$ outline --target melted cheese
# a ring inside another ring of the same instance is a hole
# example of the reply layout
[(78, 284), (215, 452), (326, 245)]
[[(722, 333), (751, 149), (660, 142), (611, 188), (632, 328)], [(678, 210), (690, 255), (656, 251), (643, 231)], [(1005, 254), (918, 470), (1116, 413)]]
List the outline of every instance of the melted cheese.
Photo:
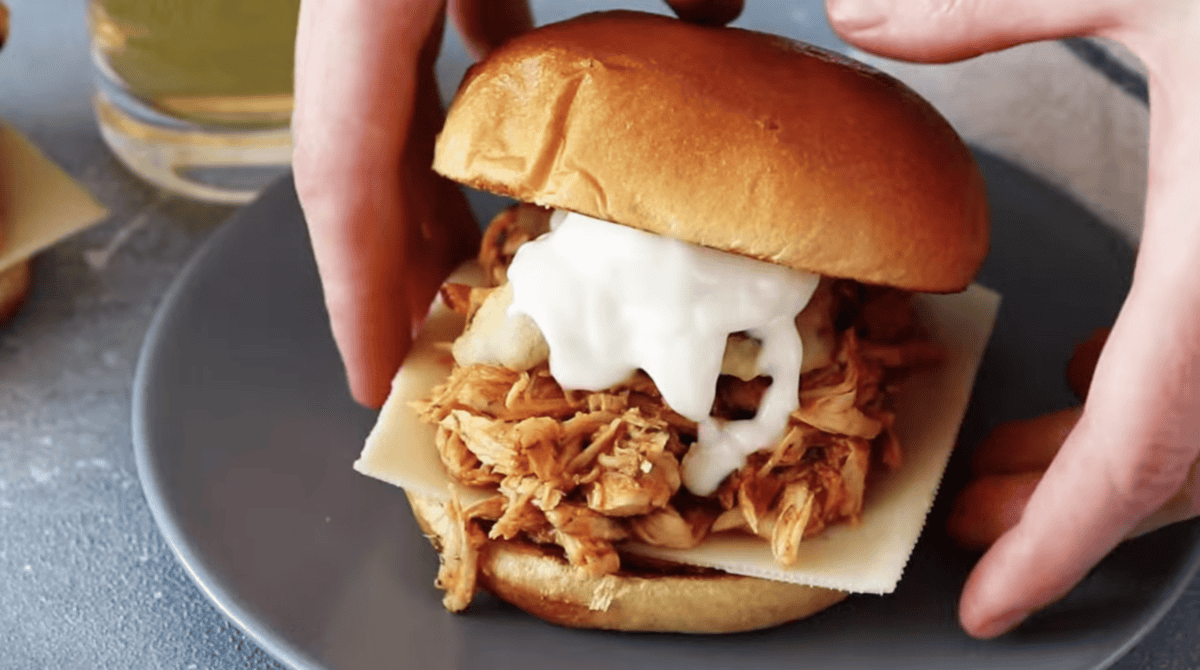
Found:
[[(694, 494), (708, 495), (753, 452), (780, 440), (790, 413), (796, 409), (803, 348), (794, 321), (818, 286), (818, 276), (652, 234), (573, 213), (557, 212), (551, 220), (551, 232), (520, 247), (507, 273), (514, 293), (510, 313), (530, 316), (548, 343), (551, 374), (566, 389), (597, 391), (620, 383), (641, 368), (655, 383), (669, 407), (699, 424), (699, 437), (683, 461), (683, 482)], [(762, 342), (757, 371), (774, 379), (753, 419), (721, 422), (710, 416), (728, 336), (743, 331)]]

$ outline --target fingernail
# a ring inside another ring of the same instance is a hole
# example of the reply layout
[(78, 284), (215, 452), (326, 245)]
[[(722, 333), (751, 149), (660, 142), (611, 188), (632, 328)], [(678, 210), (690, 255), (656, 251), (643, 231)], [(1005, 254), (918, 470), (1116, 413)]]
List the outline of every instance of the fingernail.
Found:
[(832, 26), (840, 32), (856, 32), (873, 28), (881, 24), (886, 20), (892, 5), (888, 0), (831, 0), (827, 5), (827, 15)]
[(1010, 631), (1026, 619), (1029, 613), (1023, 610), (1019, 610), (1000, 617), (999, 617), (984, 625), (977, 631), (978, 637), (986, 639), (998, 637)]

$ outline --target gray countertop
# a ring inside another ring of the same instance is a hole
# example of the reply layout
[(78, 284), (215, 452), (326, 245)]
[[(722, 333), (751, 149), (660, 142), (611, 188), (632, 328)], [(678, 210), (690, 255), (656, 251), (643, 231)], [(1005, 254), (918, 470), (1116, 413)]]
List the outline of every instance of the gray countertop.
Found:
[[(273, 668), (280, 667), (209, 603), (175, 558), (152, 519), (137, 479), (130, 434), (130, 386), (140, 342), (151, 317), (181, 266), (233, 210), (168, 197), (138, 182), (107, 153), (92, 119), (84, 0), (7, 0), (13, 11), (12, 38), (0, 57), (0, 116), (30, 138), (110, 209), (110, 219), (38, 256), (32, 300), (17, 319), (0, 331), (0, 668)], [(1154, 631), (1115, 668), (1200, 668), (1200, 584), (1197, 580)]]
[(85, 11), (83, 0), (12, 0), (12, 37), (0, 56), (0, 114), (94, 194), (111, 212), (110, 219), (38, 256), (35, 266), (36, 288), (24, 311), (0, 335), (0, 668), (278, 668), (277, 664), (212, 607), (188, 577), (160, 535), (143, 498), (134, 463), (130, 432), (130, 385), (141, 340), (155, 308), (181, 266), (231, 210), (166, 197), (137, 181), (109, 154), (92, 119)]

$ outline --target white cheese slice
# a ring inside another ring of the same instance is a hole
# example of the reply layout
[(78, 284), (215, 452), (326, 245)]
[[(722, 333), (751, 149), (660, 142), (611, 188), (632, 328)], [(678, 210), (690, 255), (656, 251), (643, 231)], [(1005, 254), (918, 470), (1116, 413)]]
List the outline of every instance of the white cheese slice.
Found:
[[(894, 590), (924, 525), (967, 407), (975, 376), (994, 323), (1001, 298), (995, 292), (977, 285), (954, 295), (917, 295), (916, 306), (924, 324), (950, 354), (943, 364), (914, 375), (902, 386), (897, 401), (898, 416), (896, 426), (904, 454), (904, 466), (873, 481), (866, 497), (862, 522), (855, 526), (839, 526), (801, 544), (798, 564), (786, 568), (773, 560), (768, 543), (755, 537), (711, 536), (702, 546), (687, 550), (672, 550), (629, 544), (623, 549), (691, 564), (714, 567), (733, 573), (862, 593), (888, 593)], [(446, 475), (434, 447), (434, 428), (419, 421), (409, 403), (422, 398), (451, 371), (452, 359), (441, 343), (451, 342), (462, 330), (463, 320), (440, 304), (435, 307), (410, 356), (394, 380), (391, 393), (355, 467), (359, 472), (424, 495), (446, 499), (453, 485), (465, 504), (487, 497), (491, 492), (459, 486)], [(481, 275), (476, 268), (462, 269), (454, 280), (465, 284)]]
[(0, 210), (4, 211), (8, 229), (2, 237), (7, 240), (0, 249), (0, 271), (24, 260), (60, 240), (103, 219), (108, 213), (85, 190), (46, 157), (30, 142), (9, 126), (0, 125), (0, 192)]

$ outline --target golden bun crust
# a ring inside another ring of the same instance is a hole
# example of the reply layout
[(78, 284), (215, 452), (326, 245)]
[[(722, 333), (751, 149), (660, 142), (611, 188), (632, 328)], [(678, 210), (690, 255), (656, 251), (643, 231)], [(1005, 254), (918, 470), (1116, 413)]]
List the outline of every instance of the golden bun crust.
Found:
[(25, 260), (0, 271), (0, 326), (12, 318), (24, 303), (30, 289), (32, 276), (31, 261)]
[[(479, 555), (479, 584), (498, 597), (546, 621), (568, 627), (639, 631), (695, 633), (724, 633), (762, 629), (808, 616), (844, 600), (846, 592), (709, 571), (686, 574), (620, 573), (599, 578), (587, 576), (550, 551), (530, 543), (513, 541), (488, 541)], [(449, 522), (443, 502), (405, 491), (417, 522), (439, 550)]]
[(620, 11), (587, 15), (537, 29), (510, 41), (469, 70), (450, 109), (436, 148), (434, 170), (470, 186), (825, 275), (928, 292), (955, 292), (970, 284), (988, 248), (988, 219), (983, 181), (965, 144), (932, 106), (895, 79), (844, 57), (774, 36), (737, 29), (699, 26), (657, 15)]

